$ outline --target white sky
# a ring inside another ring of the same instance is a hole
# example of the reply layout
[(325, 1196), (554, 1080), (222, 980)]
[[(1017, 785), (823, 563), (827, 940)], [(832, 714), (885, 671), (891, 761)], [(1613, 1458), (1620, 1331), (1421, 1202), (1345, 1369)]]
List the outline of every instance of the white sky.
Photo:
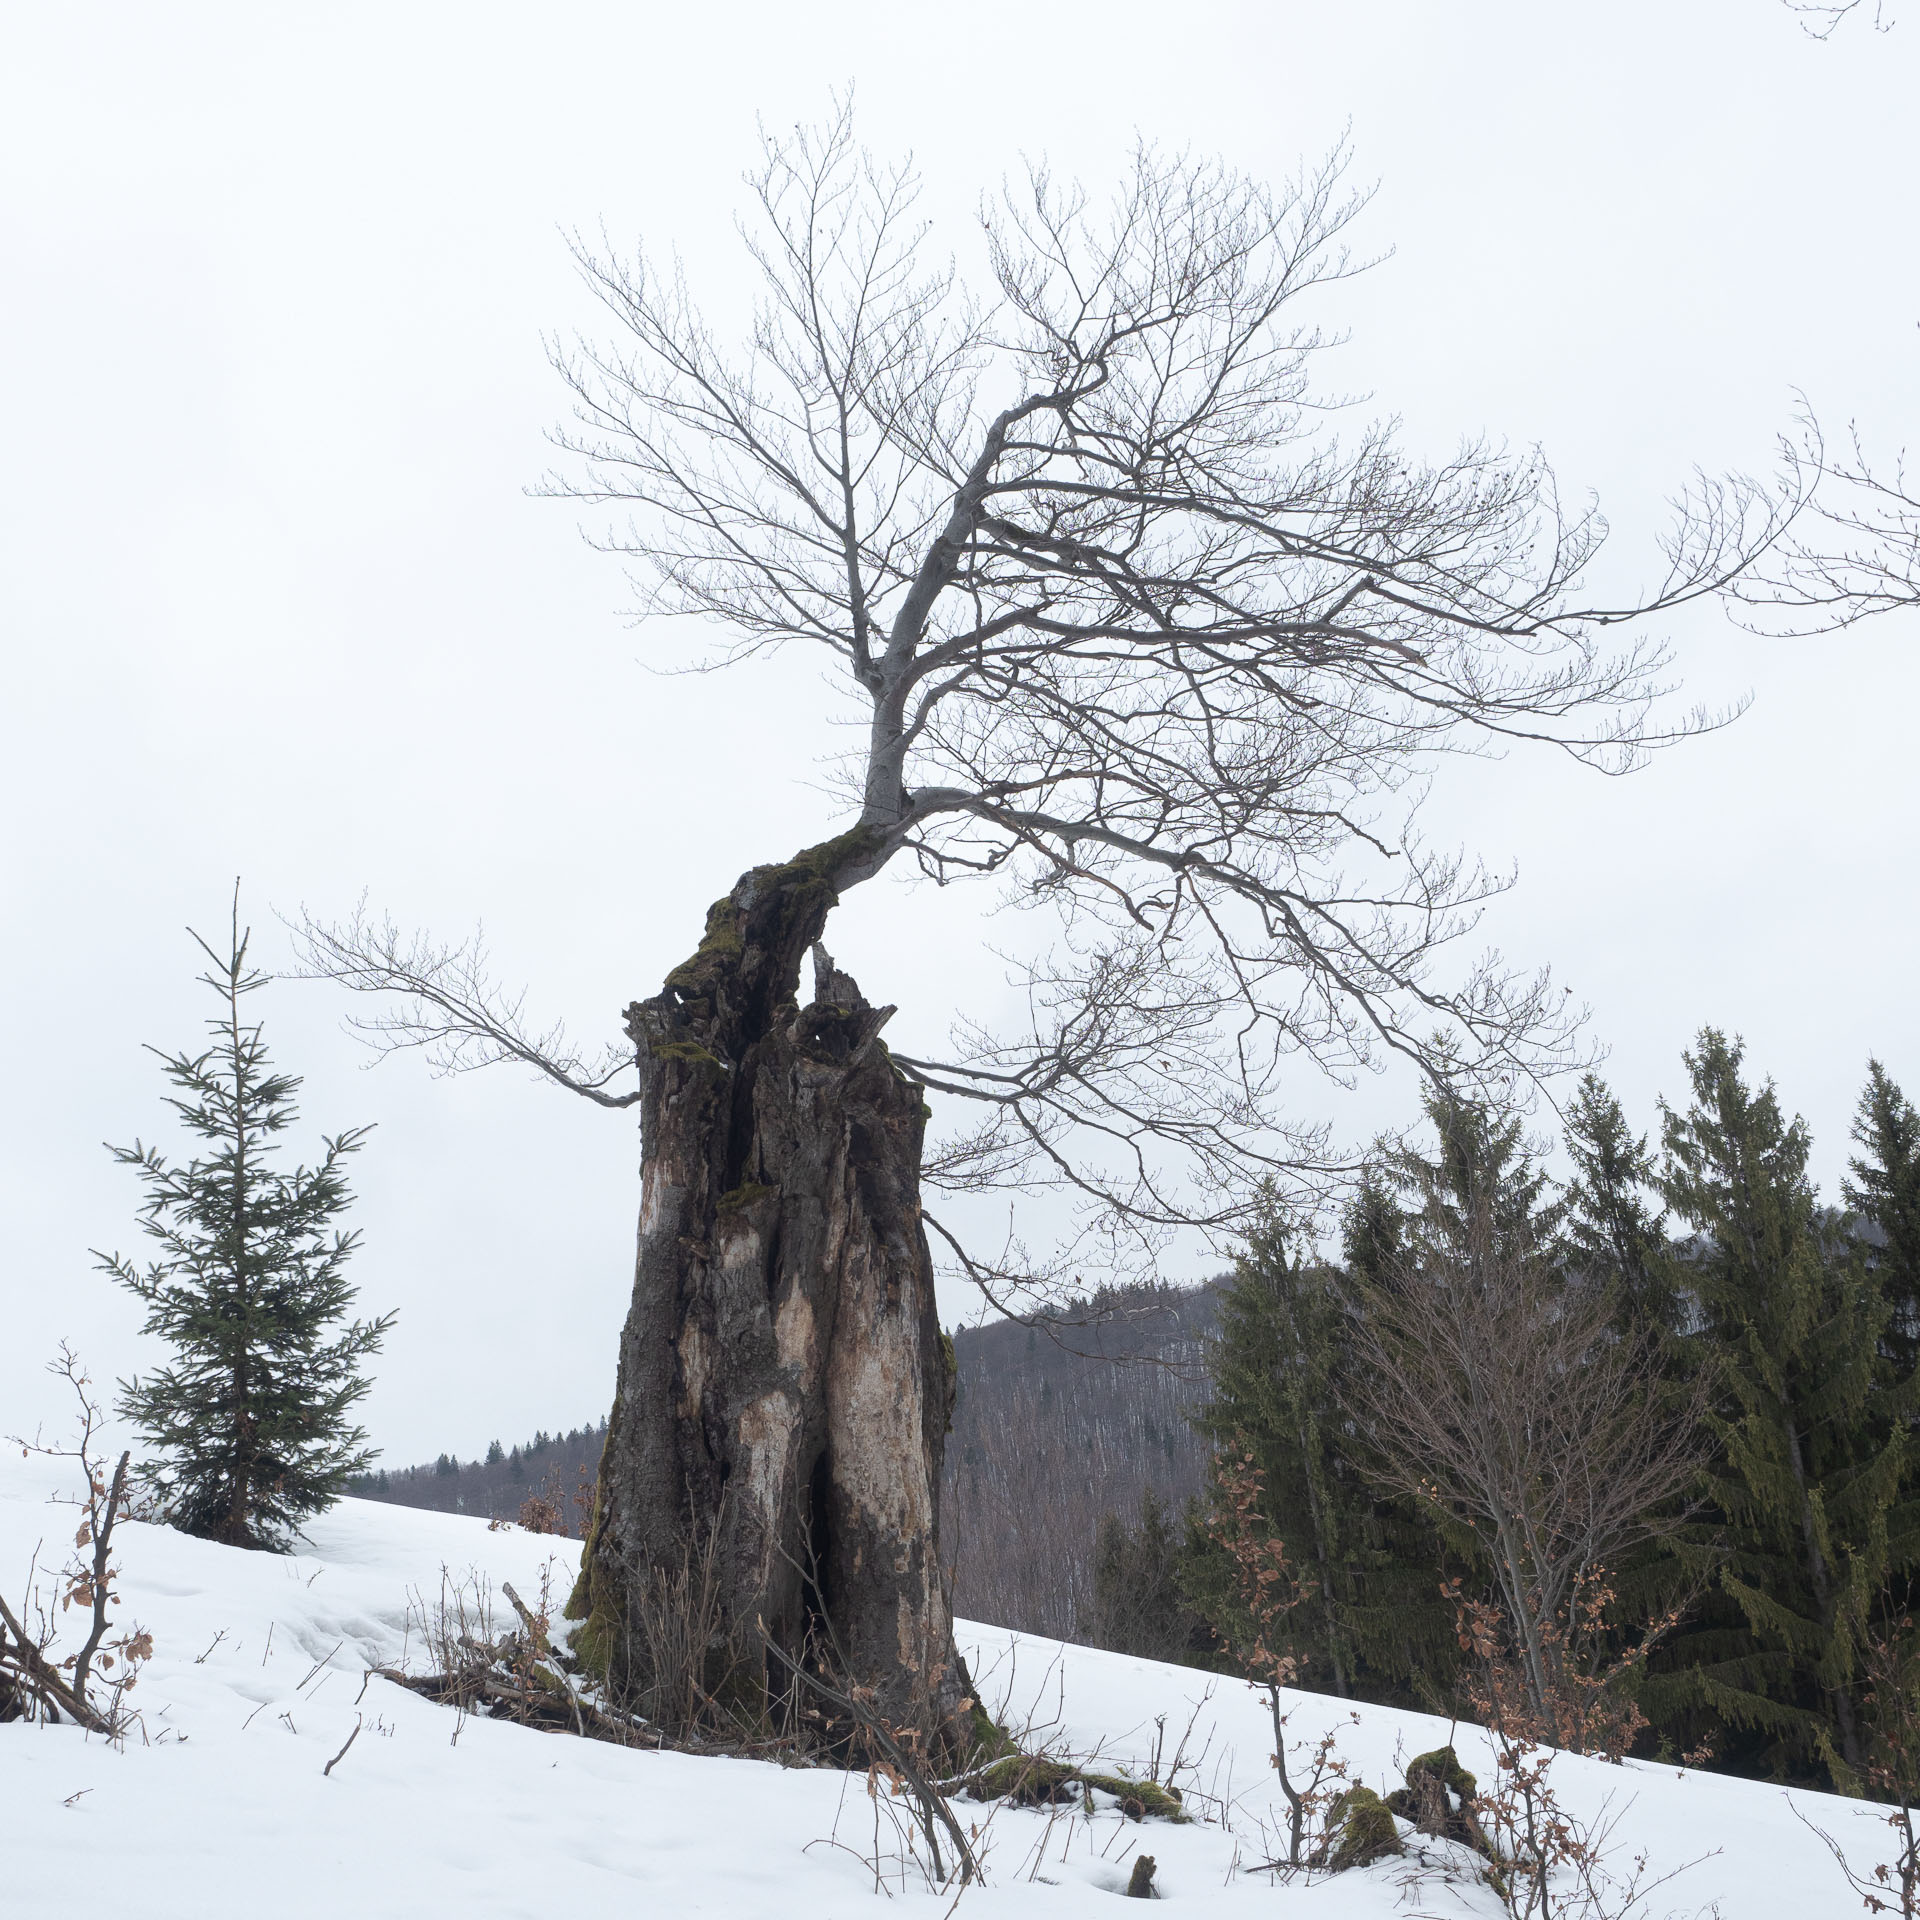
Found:
[[(0, 1432), (59, 1413), (38, 1365), (68, 1335), (105, 1378), (143, 1363), (136, 1308), (91, 1271), (88, 1247), (135, 1249), (136, 1182), (98, 1144), (166, 1133), (153, 1045), (194, 1045), (204, 1010), (183, 925), (217, 929), (238, 872), (269, 964), (286, 959), (271, 909), (347, 910), (358, 895), (450, 935), (484, 917), (504, 970), (594, 1038), (692, 946), (704, 906), (747, 865), (785, 856), (832, 825), (813, 780), (832, 745), (810, 659), (710, 682), (651, 678), (638, 662), (678, 658), (671, 631), (633, 632), (617, 570), (581, 547), (569, 508), (526, 498), (562, 400), (539, 340), (584, 312), (558, 229), (596, 226), (683, 249), (718, 321), (744, 296), (729, 226), (756, 125), (813, 117), (851, 79), (871, 146), (916, 151), (941, 230), (962, 247), (975, 198), (1030, 151), (1102, 188), (1136, 129), (1277, 178), (1351, 128), (1358, 176), (1381, 182), (1361, 237), (1393, 257), (1346, 294), (1343, 375), (1433, 452), (1477, 430), (1545, 445), (1569, 491), (1597, 488), (1616, 525), (1620, 581), (1652, 561), (1645, 538), (1690, 467), (1760, 467), (1800, 388), (1834, 426), (1856, 414), (1883, 451), (1920, 434), (1920, 251), (1914, 243), (1920, 15), (1882, 36), (1861, 21), (1816, 45), (1770, 0), (1561, 8), (1522, 3), (861, 6), (9, 7), (0, 88), (0, 589), (6, 1091), (0, 1133)], [(1746, 719), (1622, 784), (1528, 757), (1470, 771), (1441, 792), (1432, 827), (1522, 871), (1490, 931), (1512, 956), (1555, 965), (1613, 1050), (1608, 1074), (1644, 1126), (1701, 1022), (1733, 1027), (1815, 1129), (1818, 1173), (1831, 1188), (1869, 1051), (1920, 1096), (1913, 1010), (1915, 621), (1809, 642), (1756, 642), (1708, 610), (1673, 631), (1690, 698), (1757, 697)], [(314, 1127), (378, 1122), (359, 1169), (363, 1304), (401, 1310), (366, 1414), (393, 1463), (599, 1417), (629, 1286), (637, 1143), (632, 1125), (505, 1072), (440, 1083), (407, 1061), (367, 1074), (326, 989), (284, 983), (258, 1004)], [(898, 1030), (930, 1037), (982, 978), (974, 900), (880, 883), (855, 896), (828, 937), (871, 995), (903, 1003)], [(1341, 1103), (1302, 1089), (1356, 1139), (1400, 1113), (1380, 1089)]]

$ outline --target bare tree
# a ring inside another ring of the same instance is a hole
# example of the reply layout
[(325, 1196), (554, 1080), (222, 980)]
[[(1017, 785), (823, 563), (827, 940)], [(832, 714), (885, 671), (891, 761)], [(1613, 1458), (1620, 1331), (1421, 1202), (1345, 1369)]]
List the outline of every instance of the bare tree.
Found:
[[(1657, 644), (1608, 633), (1723, 589), (1776, 533), (1783, 507), (1742, 483), (1696, 483), (1680, 505), (1659, 588), (1625, 605), (1586, 598), (1581, 584), (1606, 532), (1596, 508), (1566, 511), (1543, 460), (1476, 443), (1428, 463), (1385, 421), (1340, 434), (1318, 383), (1314, 293), (1356, 270), (1345, 237), (1364, 200), (1341, 189), (1341, 155), (1277, 192), (1211, 163), (1141, 148), (1108, 207), (1037, 168), (984, 214), (985, 299), (927, 254), (913, 175), (864, 154), (844, 106), (823, 129), (767, 140), (746, 235), (762, 294), (739, 345), (723, 346), (675, 269), (576, 244), (611, 335), (554, 349), (575, 408), (552, 493), (609, 512), (601, 543), (632, 562), (648, 610), (697, 616), (722, 667), (798, 642), (825, 649), (862, 742), (843, 765), (848, 830), (780, 865), (754, 869), (712, 908), (698, 952), (626, 1016), (626, 1057), (583, 1058), (526, 1025), (473, 946), (444, 949), (366, 919), (303, 928), (311, 967), (352, 987), (400, 996), (367, 1024), (381, 1045), (422, 1047), (446, 1069), (516, 1059), (604, 1105), (641, 1105), (644, 1173), (638, 1274), (583, 1595), (616, 1669), (633, 1567), (664, 1561), (731, 1480), (737, 1605), (791, 1645), (819, 1607), (895, 1724), (951, 1723), (961, 1695), (931, 1549), (944, 1403), (929, 1239), (992, 1294), (1104, 1258), (1138, 1276), (1170, 1233), (1232, 1234), (1262, 1178), (1312, 1202), (1344, 1165), (1326, 1130), (1280, 1100), (1302, 1066), (1342, 1083), (1391, 1054), (1429, 1059), (1436, 1029), (1469, 1084), (1571, 1058), (1562, 994), (1491, 957), (1445, 977), (1441, 960), (1504, 881), (1418, 837), (1423, 782), (1442, 756), (1538, 745), (1617, 772), (1710, 717), (1652, 718), (1667, 659)], [(944, 1058), (890, 1054), (876, 1043), (885, 1018), (816, 946), (835, 902), (898, 860), (940, 881), (991, 879), (1002, 903), (1052, 912), (1055, 941), (1025, 968), (1026, 1030), (960, 1028)], [(921, 1207), (931, 1189), (1056, 1192), (1078, 1199), (1081, 1239), (1054, 1257), (985, 1256)], [(959, 1115), (921, 1166), (926, 1101)], [(803, 1594), (783, 1568), (826, 1567), (822, 1590)], [(798, 970), (814, 947), (815, 997), (797, 1006)]]
[(1593, 1678), (1606, 1576), (1623, 1553), (1671, 1525), (1675, 1502), (1696, 1476), (1702, 1457), (1702, 1400), (1675, 1407), (1664, 1385), (1654, 1335), (1621, 1339), (1605, 1292), (1558, 1276), (1539, 1253), (1502, 1241), (1484, 1207), (1428, 1239), (1388, 1284), (1363, 1291), (1351, 1405), (1375, 1449), (1384, 1484), (1423, 1502), (1474, 1537), (1497, 1587), (1536, 1723), (1559, 1729), (1582, 1719), (1583, 1683)]

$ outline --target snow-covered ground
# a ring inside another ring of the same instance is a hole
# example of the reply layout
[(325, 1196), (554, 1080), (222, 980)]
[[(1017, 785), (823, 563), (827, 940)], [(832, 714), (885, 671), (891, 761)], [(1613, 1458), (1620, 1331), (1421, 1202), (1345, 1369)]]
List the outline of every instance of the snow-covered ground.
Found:
[[(453, 1516), (348, 1500), (318, 1523), (296, 1557), (240, 1553), (141, 1524), (122, 1527), (119, 1625), (149, 1628), (156, 1648), (133, 1696), (145, 1723), (121, 1751), (69, 1727), (0, 1726), (0, 1914), (28, 1916), (99, 1909), (154, 1920), (247, 1915), (551, 1920), (584, 1914), (867, 1915), (891, 1899), (944, 1915), (955, 1896), (929, 1888), (859, 1775), (639, 1751), (457, 1716), (364, 1672), (398, 1660), (419, 1648), (418, 1603), (478, 1574), (535, 1600), (544, 1574), (562, 1597), (575, 1569), (576, 1546)], [(960, 1638), (986, 1700), (1039, 1737), (1140, 1770), (1186, 1741), (1197, 1821), (1189, 1826), (955, 1803), (961, 1818), (982, 1828), (986, 1882), (961, 1896), (961, 1913), (1110, 1914), (1138, 1849), (1157, 1859), (1156, 1890), (1170, 1903), (1351, 1920), (1377, 1915), (1497, 1913), (1490, 1890), (1410, 1860), (1293, 1886), (1246, 1869), (1267, 1856), (1278, 1818), (1265, 1704), (1248, 1689), (1185, 1670), (968, 1625)], [(1645, 1852), (1655, 1873), (1699, 1861), (1652, 1896), (1650, 1917), (1717, 1910), (1728, 1920), (1798, 1920), (1861, 1910), (1797, 1810), (1841, 1837), (1857, 1863), (1879, 1858), (1887, 1833), (1871, 1808), (1693, 1772), (1560, 1759), (1554, 1772), (1563, 1801), (1584, 1816), (1612, 1800), (1620, 1859)], [(1382, 1790), (1400, 1784), (1399, 1761), (1447, 1741), (1445, 1721), (1294, 1695), (1290, 1743), (1334, 1726), (1357, 1778)], [(71, 1489), (58, 1465), (14, 1456), (0, 1465), (0, 1581), (17, 1604), (32, 1552), (58, 1566), (76, 1521), (49, 1497)], [(1453, 1734), (1466, 1766), (1491, 1774), (1485, 1740), (1466, 1727)], [(345, 1758), (323, 1775), (359, 1717), (363, 1728)]]

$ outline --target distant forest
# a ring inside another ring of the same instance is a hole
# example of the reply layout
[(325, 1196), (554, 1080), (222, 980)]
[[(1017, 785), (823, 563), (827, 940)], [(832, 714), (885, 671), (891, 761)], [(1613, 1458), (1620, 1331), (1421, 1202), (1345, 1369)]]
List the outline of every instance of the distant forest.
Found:
[[(1147, 1288), (1111, 1291), (1061, 1315), (956, 1330), (957, 1394), (943, 1482), (941, 1552), (950, 1572), (957, 1614), (1064, 1640), (1093, 1635), (1093, 1562), (1100, 1522), (1107, 1513), (1135, 1515), (1150, 1489), (1176, 1511), (1206, 1487), (1211, 1446), (1188, 1424), (1187, 1409), (1206, 1394), (1205, 1342), (1214, 1330), (1222, 1280), (1191, 1289)], [(349, 1490), (359, 1498), (518, 1522), (530, 1498), (543, 1503), (531, 1517), (576, 1539), (585, 1524), (606, 1427), (599, 1423), (506, 1446), (496, 1439), (479, 1460), (443, 1453), (433, 1462), (358, 1476)]]

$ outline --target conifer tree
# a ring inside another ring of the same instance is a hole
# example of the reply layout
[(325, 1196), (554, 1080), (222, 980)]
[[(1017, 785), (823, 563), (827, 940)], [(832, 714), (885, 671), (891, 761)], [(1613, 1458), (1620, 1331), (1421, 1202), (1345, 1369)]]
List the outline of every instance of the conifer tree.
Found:
[(1177, 1583), (1183, 1533), (1177, 1518), (1153, 1487), (1145, 1488), (1135, 1522), (1131, 1526), (1112, 1510), (1104, 1515), (1097, 1532), (1093, 1563), (1094, 1643), (1110, 1650), (1162, 1661), (1177, 1661), (1192, 1649), (1198, 1624)]
[(1369, 1286), (1388, 1286), (1405, 1258), (1406, 1219), (1392, 1183), (1379, 1161), (1366, 1164), (1342, 1218), (1342, 1249), (1344, 1269), (1350, 1279)]
[(1423, 1095), (1423, 1110), (1436, 1135), (1436, 1150), (1430, 1155), (1404, 1144), (1386, 1157), (1385, 1170), (1397, 1187), (1398, 1259), (1403, 1272), (1416, 1269), (1424, 1252), (1458, 1251), (1470, 1241), (1494, 1258), (1558, 1262), (1563, 1253), (1562, 1234), (1568, 1203), (1555, 1193), (1536, 1144), (1528, 1140), (1521, 1115), (1463, 1097), (1445, 1085), (1435, 1083)]
[(1622, 1328), (1647, 1327), (1671, 1339), (1685, 1323), (1686, 1307), (1666, 1245), (1662, 1211), (1649, 1205), (1647, 1196), (1657, 1191), (1658, 1163), (1645, 1135), (1634, 1137), (1618, 1099), (1596, 1074), (1585, 1074), (1567, 1113), (1565, 1144), (1576, 1173), (1567, 1197), (1566, 1235), (1570, 1260), (1578, 1269), (1614, 1288)]
[(1707, 1028), (1685, 1058), (1694, 1096), (1689, 1112), (1665, 1112), (1665, 1196), (1676, 1214), (1700, 1232), (1691, 1254), (1704, 1329), (1720, 1377), (1713, 1426), (1720, 1448), (1706, 1475), (1708, 1492), (1724, 1543), (1717, 1598), (1687, 1642), (1684, 1683), (1700, 1703), (1755, 1743), (1747, 1758), (1779, 1774), (1820, 1761), (1838, 1783), (1856, 1774), (1864, 1759), (1858, 1700), (1862, 1650), (1894, 1563), (1893, 1539), (1904, 1532), (1908, 1451), (1905, 1424), (1886, 1420), (1875, 1396), (1879, 1341), (1888, 1315), (1852, 1243), (1820, 1209), (1806, 1171), (1810, 1141), (1803, 1121), (1784, 1119), (1771, 1082), (1754, 1091), (1743, 1081), (1741, 1044)]
[[(1338, 1270), (1299, 1259), (1279, 1218), (1270, 1211), (1249, 1237), (1222, 1305), (1208, 1360), (1212, 1396), (1192, 1417), (1220, 1456), (1251, 1459), (1261, 1475), (1260, 1513), (1312, 1592), (1289, 1621), (1305, 1685), (1359, 1698), (1408, 1700), (1420, 1679), (1431, 1689), (1452, 1664), (1452, 1622), (1439, 1597), (1446, 1556), (1431, 1523), (1409, 1503), (1373, 1493), (1356, 1460), (1357, 1437), (1341, 1409), (1342, 1373), (1349, 1360), (1347, 1284)], [(1225, 1643), (1245, 1638), (1232, 1614), (1237, 1590), (1213, 1534), (1192, 1526), (1182, 1578), (1198, 1609)], [(1383, 1268), (1397, 1253), (1401, 1217), (1389, 1186), (1376, 1171), (1364, 1177), (1348, 1213), (1345, 1235), (1350, 1261)]]
[(137, 1169), (146, 1190), (140, 1225), (160, 1254), (145, 1270), (119, 1255), (97, 1255), (103, 1270), (147, 1305), (144, 1331), (164, 1337), (176, 1351), (172, 1363), (122, 1385), (121, 1409), (163, 1457), (146, 1468), (174, 1525), (235, 1546), (283, 1549), (304, 1519), (330, 1506), (375, 1456), (351, 1413), (369, 1388), (359, 1363), (378, 1349), (393, 1316), (338, 1326), (354, 1295), (344, 1271), (359, 1236), (335, 1225), (351, 1202), (344, 1162), (364, 1141), (364, 1127), (324, 1140), (320, 1164), (286, 1171), (274, 1164), (279, 1138), (295, 1121), (298, 1079), (272, 1071), (259, 1023), (243, 1020), (242, 1005), (270, 976), (248, 967), (236, 892), (229, 954), (223, 958), (194, 934), (212, 969), (201, 977), (221, 1000), (212, 1045), (198, 1054), (159, 1055), (174, 1092), (168, 1101), (205, 1152), (180, 1167), (152, 1147), (109, 1148), (118, 1162)]
[(1846, 1201), (1873, 1231), (1867, 1259), (1890, 1312), (1881, 1343), (1894, 1385), (1912, 1383), (1920, 1357), (1920, 1116), (1877, 1059), (1872, 1061), (1851, 1134), (1862, 1154), (1849, 1162), (1850, 1179), (1842, 1184)]

